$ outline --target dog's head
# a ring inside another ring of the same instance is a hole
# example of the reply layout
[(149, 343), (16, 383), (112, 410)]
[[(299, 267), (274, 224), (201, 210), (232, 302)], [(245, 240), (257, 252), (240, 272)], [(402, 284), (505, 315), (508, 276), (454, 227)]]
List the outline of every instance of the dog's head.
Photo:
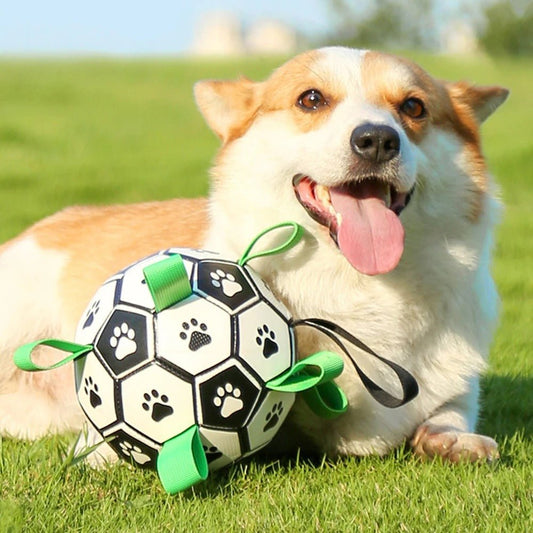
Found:
[(291, 219), (300, 222), (321, 239), (330, 241), (358, 271), (369, 275), (387, 273), (398, 265), (404, 249), (404, 219), (411, 208), (438, 217), (450, 210), (454, 216), (474, 222), (482, 214), (488, 179), (479, 142), (479, 126), (507, 97), (508, 91), (498, 87), (474, 87), (468, 83), (440, 83), (412, 62), (381, 53), (340, 48), (326, 48), (302, 54), (279, 68), (265, 82), (255, 83), (243, 78), (237, 81), (201, 81), (194, 87), (197, 102), (207, 122), (224, 143), (214, 171), (213, 193), (235, 217), (244, 204), (251, 204), (248, 215), (238, 218), (238, 225), (249, 225), (253, 232), (277, 221)]

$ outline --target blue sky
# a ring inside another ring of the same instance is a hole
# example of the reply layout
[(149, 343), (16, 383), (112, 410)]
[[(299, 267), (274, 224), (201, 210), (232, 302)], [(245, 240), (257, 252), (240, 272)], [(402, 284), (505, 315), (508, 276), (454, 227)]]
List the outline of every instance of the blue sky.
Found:
[(192, 41), (193, 31), (199, 17), (209, 11), (234, 11), (246, 24), (265, 16), (288, 22), (305, 33), (325, 32), (331, 22), (327, 7), (328, 0), (270, 0), (264, 3), (253, 0), (146, 0), (142, 1), (108, 0), (1, 0), (0, 5), (0, 54), (173, 54), (186, 52)]

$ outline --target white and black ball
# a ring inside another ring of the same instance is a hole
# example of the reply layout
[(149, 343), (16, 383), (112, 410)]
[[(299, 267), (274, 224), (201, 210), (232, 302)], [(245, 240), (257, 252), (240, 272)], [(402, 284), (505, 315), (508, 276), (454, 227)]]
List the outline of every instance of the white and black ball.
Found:
[[(93, 350), (75, 362), (76, 387), (79, 401), (88, 419), (119, 455), (139, 466), (155, 467), (158, 452), (164, 443), (195, 424), (198, 428), (210, 469), (214, 470), (241, 458), (263, 447), (274, 437), (294, 402), (294, 394), (271, 391), (265, 387), (266, 382), (288, 370), (295, 363), (295, 348), (289, 313), (252, 269), (221, 258), (215, 253), (189, 249), (175, 248), (157, 253), (134, 264), (107, 280), (91, 300), (78, 325), (76, 343), (93, 345)], [(144, 267), (176, 254), (182, 257), (193, 291), (189, 297), (158, 313), (143, 274)]]

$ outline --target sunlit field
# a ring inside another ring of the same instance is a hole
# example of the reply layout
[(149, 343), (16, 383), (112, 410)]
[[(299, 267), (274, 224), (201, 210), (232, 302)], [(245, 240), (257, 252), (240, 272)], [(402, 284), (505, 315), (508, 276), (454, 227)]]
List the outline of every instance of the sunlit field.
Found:
[[(440, 462), (421, 463), (405, 448), (383, 458), (331, 460), (299, 457), (276, 459), (254, 458), (215, 474), (192, 489), (175, 496), (165, 495), (154, 472), (139, 471), (122, 464), (105, 471), (93, 471), (84, 464), (71, 465), (68, 456), (74, 436), (51, 437), (31, 444), (0, 438), (0, 531), (316, 531), (517, 531), (533, 531), (533, 419), (533, 257), (531, 241), (533, 233), (533, 92), (533, 60), (455, 59), (406, 53), (439, 78), (466, 79), (482, 84), (500, 84), (512, 89), (509, 101), (484, 125), (484, 149), (505, 205), (496, 241), (494, 273), (503, 302), (501, 324), (491, 351), (490, 368), (482, 382), (483, 404), (479, 430), (501, 442), (501, 461), (494, 465), (447, 465)], [(33, 222), (70, 204), (106, 204), (203, 195), (208, 192), (208, 170), (218, 143), (197, 112), (192, 97), (192, 85), (196, 79), (246, 75), (254, 80), (265, 76), (280, 61), (248, 59), (238, 61), (134, 60), (0, 61), (0, 240), (10, 239)]]

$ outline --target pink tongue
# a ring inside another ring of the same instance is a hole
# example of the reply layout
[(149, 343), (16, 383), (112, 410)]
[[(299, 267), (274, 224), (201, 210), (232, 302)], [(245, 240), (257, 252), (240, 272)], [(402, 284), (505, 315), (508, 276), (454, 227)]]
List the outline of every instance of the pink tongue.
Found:
[(332, 204), (336, 212), (341, 214), (342, 218), (337, 234), (337, 240), (340, 250), (353, 267), (362, 273), (369, 275), (383, 274), (389, 272), (395, 268), (399, 262), (403, 252), (404, 244), (404, 230), (399, 218), (395, 213), (386, 207), (374, 183), (368, 182), (358, 186), (356, 199), (346, 188), (330, 188), (330, 195)]

